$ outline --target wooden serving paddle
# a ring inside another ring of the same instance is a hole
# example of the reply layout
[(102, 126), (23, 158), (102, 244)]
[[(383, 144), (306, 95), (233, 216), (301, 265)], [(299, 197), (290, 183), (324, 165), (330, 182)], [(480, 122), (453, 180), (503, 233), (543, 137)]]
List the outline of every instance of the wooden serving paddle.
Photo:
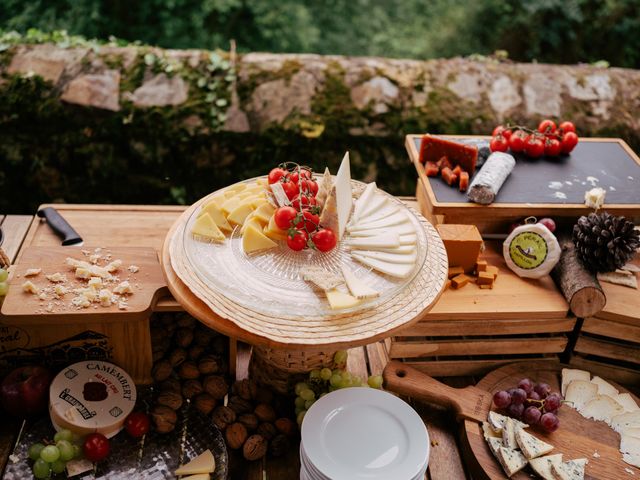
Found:
[[(515, 387), (520, 379), (527, 377), (533, 381), (549, 383), (552, 391), (560, 391), (562, 365), (554, 361), (535, 361), (514, 363), (499, 368), (489, 373), (476, 385), (459, 389), (450, 387), (413, 368), (396, 361), (389, 361), (383, 373), (386, 389), (422, 401), (439, 405), (451, 409), (456, 415), (457, 419), (463, 423), (461, 445), (464, 458), (474, 478), (482, 479), (503, 480), (507, 478), (485, 442), (481, 425), (485, 421), (492, 406), (492, 397), (494, 392)], [(585, 480), (618, 480), (633, 477), (631, 472), (639, 478), (640, 470), (624, 462), (619, 451), (620, 436), (604, 422), (587, 419), (568, 406), (562, 406), (558, 413), (560, 428), (551, 434), (535, 427), (527, 428), (528, 432), (554, 446), (554, 453), (562, 453), (565, 461), (585, 457), (588, 461), (585, 473)], [(528, 468), (511, 477), (517, 480), (531, 480), (533, 472)], [(609, 382), (622, 393), (629, 392), (615, 383)], [(632, 394), (635, 401), (640, 404), (639, 399)]]

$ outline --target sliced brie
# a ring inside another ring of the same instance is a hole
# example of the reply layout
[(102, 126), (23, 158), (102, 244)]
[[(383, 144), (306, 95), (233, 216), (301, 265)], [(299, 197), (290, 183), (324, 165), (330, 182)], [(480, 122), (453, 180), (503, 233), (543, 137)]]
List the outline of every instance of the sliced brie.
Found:
[(624, 413), (613, 417), (610, 425), (616, 432), (620, 433), (625, 428), (640, 428), (640, 410), (636, 410), (636, 411)]
[(386, 228), (391, 227), (395, 225), (399, 225), (411, 222), (405, 211), (400, 211), (386, 218), (366, 223), (359, 223), (350, 230), (355, 231), (371, 229)]
[(616, 396), (612, 398), (617, 402), (624, 408), (625, 412), (630, 412), (635, 411), (640, 409), (633, 398), (629, 393), (621, 393)]
[(613, 417), (624, 413), (624, 409), (617, 402), (607, 395), (597, 395), (584, 405), (579, 411), (585, 418), (590, 418), (596, 420), (603, 421), (608, 424), (611, 424)]
[(347, 240), (346, 244), (353, 249), (368, 249), (372, 247), (386, 247), (388, 248), (400, 246), (400, 236), (394, 233), (387, 233), (380, 235), (371, 237), (351, 238)]
[(528, 433), (522, 428), (517, 428), (515, 435), (517, 443), (525, 456), (529, 459), (533, 459), (546, 454), (552, 451), (554, 447), (547, 443)]
[(377, 187), (375, 182), (373, 182), (368, 184), (363, 192), (356, 202), (354, 206), (353, 216), (351, 220), (353, 223), (357, 223), (366, 207), (369, 203), (372, 197), (375, 193)]
[(598, 394), (603, 394), (608, 396), (614, 398), (618, 395), (619, 391), (614, 387), (599, 376), (594, 376), (590, 381), (598, 386)]
[(412, 235), (416, 233), (415, 227), (412, 223), (408, 222), (407, 223), (390, 227), (367, 229), (359, 230), (349, 230), (349, 237), (360, 237), (373, 236), (383, 234), (388, 232), (392, 232), (401, 235)]
[(417, 256), (414, 254), (404, 255), (406, 254), (398, 254), (387, 252), (383, 252), (371, 251), (363, 250), (358, 252), (359, 255), (391, 263), (406, 264), (415, 264)]
[(374, 289), (361, 279), (357, 277), (354, 273), (346, 267), (342, 265), (342, 272), (346, 283), (349, 290), (353, 296), (359, 299), (372, 298), (380, 296), (380, 292)]
[(562, 396), (565, 396), (567, 386), (574, 380), (580, 380), (589, 381), (591, 377), (589, 372), (587, 371), (576, 369), (562, 368), (562, 379), (561, 390)]
[(556, 454), (535, 458), (529, 460), (529, 464), (536, 474), (537, 474), (545, 480), (555, 480), (555, 477), (552, 472), (552, 465), (558, 465), (562, 464), (562, 454)]
[(391, 263), (378, 260), (360, 255), (356, 252), (352, 253), (353, 258), (361, 263), (374, 269), (380, 272), (394, 277), (405, 278), (409, 276), (414, 269), (414, 265), (410, 264), (403, 264)]
[(574, 380), (569, 383), (566, 389), (565, 399), (572, 408), (579, 410), (588, 402), (597, 395), (598, 386), (586, 380)]

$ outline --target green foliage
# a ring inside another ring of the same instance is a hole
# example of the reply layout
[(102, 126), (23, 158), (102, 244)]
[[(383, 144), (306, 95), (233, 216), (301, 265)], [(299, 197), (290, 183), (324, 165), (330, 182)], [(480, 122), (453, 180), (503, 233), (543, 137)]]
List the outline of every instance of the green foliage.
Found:
[(512, 59), (526, 61), (535, 60), (556, 63), (594, 62), (604, 60), (615, 66), (640, 67), (640, 2), (635, 0), (433, 0), (426, 2), (415, 0), (147, 0), (135, 2), (122, 0), (0, 0), (0, 23), (6, 31), (14, 29), (23, 32), (33, 26), (45, 31), (61, 29), (90, 38), (106, 39), (111, 36), (171, 48), (229, 49), (230, 39), (236, 40), (239, 51), (310, 52), (325, 54), (368, 55), (417, 58), (445, 57), (477, 53), (487, 55), (497, 50), (506, 50)]

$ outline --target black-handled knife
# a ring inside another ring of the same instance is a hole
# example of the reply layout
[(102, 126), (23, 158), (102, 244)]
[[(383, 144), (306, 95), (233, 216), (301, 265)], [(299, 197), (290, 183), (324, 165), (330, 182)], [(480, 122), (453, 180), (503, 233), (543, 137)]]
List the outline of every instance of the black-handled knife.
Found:
[(46, 207), (39, 210), (37, 214), (40, 218), (44, 218), (52, 229), (62, 240), (62, 246), (82, 245), (83, 240), (77, 232), (71, 226), (59, 213), (54, 207)]

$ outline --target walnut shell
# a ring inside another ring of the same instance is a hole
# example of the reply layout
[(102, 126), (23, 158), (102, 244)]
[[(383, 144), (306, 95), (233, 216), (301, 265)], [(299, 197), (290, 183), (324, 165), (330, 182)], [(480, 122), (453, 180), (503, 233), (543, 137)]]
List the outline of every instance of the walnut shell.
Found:
[(216, 336), (212, 341), (211, 345), (214, 353), (218, 355), (224, 356), (227, 351), (229, 342), (227, 337), (221, 336)]
[(176, 367), (182, 364), (187, 358), (187, 351), (181, 348), (177, 348), (171, 352), (168, 359), (172, 366)]
[(207, 355), (199, 360), (198, 364), (198, 368), (201, 374), (206, 375), (211, 374), (218, 373), (219, 369), (219, 364), (218, 360), (215, 356), (211, 355)]
[(296, 424), (293, 420), (283, 417), (276, 420), (274, 424), (277, 430), (281, 433), (289, 437), (295, 436), (297, 432), (297, 428)]
[(183, 402), (183, 398), (181, 394), (171, 391), (164, 391), (159, 394), (157, 400), (157, 404), (166, 406), (174, 410), (178, 410), (182, 406)]
[(268, 444), (267, 440), (260, 435), (254, 434), (247, 439), (243, 446), (243, 454), (244, 458), (250, 461), (254, 461), (259, 459), (263, 457), (267, 453)]
[(204, 390), (215, 398), (219, 400), (225, 397), (228, 392), (228, 386), (225, 380), (222, 376), (214, 375), (210, 375), (204, 378), (203, 383)]
[(277, 434), (269, 443), (269, 451), (272, 456), (277, 457), (284, 456), (282, 455), (286, 454), (290, 447), (290, 442), (288, 438), (285, 434)]
[(195, 379), (199, 378), (200, 374), (196, 364), (191, 361), (186, 361), (182, 363), (178, 369), (178, 374), (181, 378), (185, 380), (190, 379)]
[(195, 318), (185, 313), (185, 314), (180, 315), (176, 323), (177, 323), (178, 327), (180, 327), (192, 329), (196, 327), (197, 322)]
[(228, 426), (225, 431), (225, 437), (227, 441), (227, 445), (232, 449), (239, 449), (243, 445), (247, 438), (247, 431), (244, 425), (240, 423), (236, 422)]
[(168, 407), (161, 405), (157, 405), (150, 411), (151, 418), (153, 419), (156, 430), (160, 433), (167, 433), (172, 431), (175, 427), (177, 420), (177, 415), (175, 411)]
[(232, 389), (233, 393), (237, 395), (246, 400), (252, 400), (255, 398), (257, 391), (257, 386), (255, 382), (249, 379), (243, 379), (235, 382)]
[(155, 364), (152, 370), (152, 376), (155, 382), (161, 382), (167, 379), (172, 375), (173, 369), (170, 363), (166, 360), (161, 360)]
[(253, 411), (253, 408), (250, 402), (241, 398), (237, 396), (231, 396), (228, 401), (227, 405), (238, 415), (245, 413), (249, 413)]
[(210, 414), (214, 408), (216, 404), (216, 400), (212, 396), (207, 393), (203, 392), (196, 396), (194, 400), (194, 404), (197, 410), (206, 415)]
[(269, 423), (262, 423), (258, 426), (257, 431), (257, 433), (263, 436), (265, 439), (270, 440), (278, 434), (278, 432), (276, 428), (273, 424)]
[(196, 336), (195, 334), (194, 343), (198, 346), (205, 347), (209, 345), (212, 340), (216, 335), (213, 331), (207, 328), (198, 328)]
[(222, 431), (231, 423), (235, 422), (236, 418), (236, 413), (231, 409), (227, 406), (222, 405), (214, 409), (212, 416), (212, 420), (218, 429)]
[(199, 359), (204, 352), (205, 351), (205, 347), (200, 345), (192, 345), (189, 350), (188, 355), (191, 360), (196, 361)]
[(182, 393), (181, 392), (182, 387), (180, 381), (176, 378), (168, 378), (167, 380), (163, 381), (160, 385), (160, 391), (170, 391), (178, 393)]
[(254, 400), (258, 403), (272, 404), (274, 400), (274, 393), (267, 388), (263, 387), (258, 387), (255, 395)]
[(196, 379), (190, 379), (183, 382), (182, 388), (182, 394), (185, 399), (191, 399), (204, 391), (204, 389), (200, 381)]
[(174, 335), (175, 342), (179, 347), (186, 348), (190, 346), (192, 342), (194, 337), (193, 330), (189, 328), (178, 328)]
[(246, 427), (248, 431), (252, 431), (256, 429), (259, 423), (258, 419), (255, 414), (250, 413), (246, 413), (238, 416), (238, 421)]
[(152, 361), (155, 363), (163, 358), (166, 352), (162, 350), (157, 350), (159, 351), (153, 350), (152, 353)]
[(254, 413), (261, 422), (274, 422), (277, 418), (275, 410), (270, 405), (266, 404), (260, 404), (255, 407)]

